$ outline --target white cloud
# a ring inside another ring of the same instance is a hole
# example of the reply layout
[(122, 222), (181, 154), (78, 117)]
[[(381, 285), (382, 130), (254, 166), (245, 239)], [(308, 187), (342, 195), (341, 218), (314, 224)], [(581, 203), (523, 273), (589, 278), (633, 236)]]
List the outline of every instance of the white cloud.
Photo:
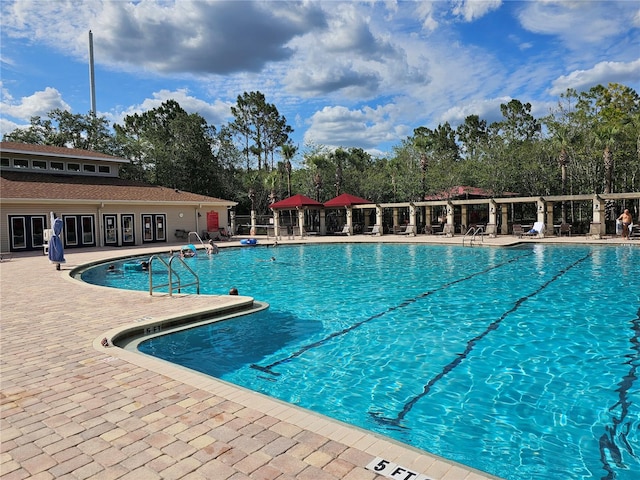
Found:
[(463, 123), (466, 118), (471, 115), (477, 115), (482, 119), (486, 120), (488, 124), (502, 119), (502, 114), (500, 108), (500, 104), (505, 104), (513, 99), (510, 97), (497, 97), (499, 98), (479, 99), (473, 100), (467, 103), (460, 104), (445, 111), (441, 116), (441, 122), (449, 122), (453, 127)]
[(304, 137), (304, 141), (323, 145), (333, 148), (346, 145), (358, 147), (369, 150), (382, 143), (394, 142), (400, 137), (411, 133), (407, 126), (397, 124), (396, 111), (394, 104), (375, 108), (365, 107), (356, 110), (352, 110), (342, 106), (325, 107), (311, 116), (309, 121), (310, 125)]
[(565, 45), (572, 49), (580, 49), (585, 47), (585, 43), (594, 45), (615, 37), (627, 31), (633, 24), (638, 9), (634, 2), (627, 2), (567, 0), (545, 0), (547, 1), (524, 2), (523, 7), (519, 13), (519, 20), (524, 28), (535, 33), (556, 36), (562, 39)]
[(597, 64), (593, 68), (586, 70), (576, 70), (567, 75), (562, 76), (553, 81), (550, 93), (554, 95), (560, 95), (570, 88), (575, 89), (579, 91), (588, 89), (599, 84), (606, 85), (609, 83), (614, 83), (627, 84), (637, 82), (640, 77), (640, 59), (630, 62), (601, 62)]
[(479, 18), (491, 11), (496, 10), (501, 6), (503, 0), (455, 0), (452, 12), (455, 15), (464, 18), (465, 21), (470, 22)]
[(0, 109), (4, 115), (17, 119), (27, 121), (33, 116), (37, 116), (46, 117), (49, 112), (54, 109), (71, 110), (70, 106), (63, 100), (59, 91), (51, 87), (47, 87), (45, 90), (36, 92), (29, 96), (22, 97), (19, 101), (15, 101), (8, 91), (3, 88), (2, 102), (0, 104)]
[(415, 3), (415, 13), (418, 19), (421, 21), (423, 29), (429, 32), (435, 31), (438, 28), (439, 24), (435, 17), (435, 4), (432, 2), (420, 1)]
[(28, 128), (30, 124), (18, 124), (5, 118), (0, 118), (0, 138), (6, 134), (10, 133), (19, 128)]
[(158, 107), (164, 102), (171, 100), (175, 100), (183, 109), (189, 113), (196, 113), (202, 116), (206, 120), (209, 125), (219, 125), (228, 121), (231, 116), (230, 108), (232, 104), (227, 102), (217, 101), (212, 104), (191, 95), (189, 93), (188, 89), (179, 89), (171, 91), (165, 89), (152, 93), (152, 98), (145, 99), (141, 104), (132, 106), (123, 111), (112, 113), (102, 114), (113, 122), (121, 124), (124, 120), (124, 117), (135, 114), (140, 114)]

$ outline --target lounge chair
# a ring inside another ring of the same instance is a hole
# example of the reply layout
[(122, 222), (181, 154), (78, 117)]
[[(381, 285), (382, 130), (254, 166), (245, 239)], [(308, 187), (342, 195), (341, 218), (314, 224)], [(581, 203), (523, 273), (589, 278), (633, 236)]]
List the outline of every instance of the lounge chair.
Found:
[(348, 225), (346, 223), (343, 227), (342, 231), (336, 232), (333, 233), (336, 235), (351, 235), (350, 229)]
[(432, 225), (425, 225), (423, 229), (423, 233), (431, 235), (434, 233)]
[(566, 236), (571, 236), (571, 224), (567, 223), (561, 223), (558, 232), (559, 236), (561, 236), (564, 234), (568, 235)]
[(380, 235), (380, 226), (378, 225), (374, 225), (371, 230), (372, 231), (364, 232), (364, 234), (369, 235)]
[(523, 236), (524, 232), (523, 228), (521, 224), (513, 224), (512, 229), (512, 234), (517, 237), (520, 238)]
[(416, 235), (415, 231), (415, 227), (412, 225), (407, 225), (405, 230), (400, 232), (399, 233), (399, 234), (404, 235), (409, 235), (414, 236)]
[(535, 222), (531, 230), (522, 234), (523, 236), (536, 237), (544, 237), (545, 230), (545, 226), (543, 222)]
[(443, 235), (447, 237), (453, 237), (455, 232), (454, 226), (451, 224), (445, 224), (443, 228), (442, 232), (438, 232), (438, 235)]

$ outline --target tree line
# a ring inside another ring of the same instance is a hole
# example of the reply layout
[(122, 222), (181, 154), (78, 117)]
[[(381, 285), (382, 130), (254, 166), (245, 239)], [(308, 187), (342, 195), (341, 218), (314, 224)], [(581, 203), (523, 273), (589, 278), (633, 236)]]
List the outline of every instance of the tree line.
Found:
[(633, 89), (619, 84), (609, 84), (581, 92), (571, 89), (560, 95), (556, 106), (545, 117), (537, 118), (531, 114), (531, 104), (515, 99), (501, 105), (502, 120), (490, 123), (476, 115), (470, 115), (455, 129), (447, 121), (432, 128), (422, 126), (398, 143), (386, 157), (374, 157), (359, 147), (330, 149), (313, 143), (298, 147), (290, 140), (294, 129), (261, 92), (244, 92), (231, 109), (232, 122), (215, 127), (197, 113), (188, 113), (174, 100), (167, 100), (155, 109), (125, 117), (122, 123), (110, 126), (106, 118), (54, 110), (45, 118), (31, 117), (29, 127), (17, 129), (5, 135), (3, 140), (92, 150), (129, 159), (130, 163), (121, 169), (121, 177), (239, 202), (237, 213), (248, 213), (253, 202), (259, 213), (267, 213), (270, 203), (299, 192), (322, 202), (346, 192), (377, 202), (416, 201), (459, 185), (479, 187), (500, 196), (508, 192), (526, 196), (640, 191), (640, 97)]

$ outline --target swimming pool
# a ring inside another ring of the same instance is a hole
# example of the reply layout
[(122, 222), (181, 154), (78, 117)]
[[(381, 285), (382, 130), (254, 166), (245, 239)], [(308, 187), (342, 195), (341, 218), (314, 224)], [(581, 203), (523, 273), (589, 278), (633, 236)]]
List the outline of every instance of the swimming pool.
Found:
[[(640, 382), (637, 378), (640, 364), (640, 248), (626, 245), (601, 247), (536, 245), (519, 248), (467, 248), (450, 246), (344, 244), (224, 250), (218, 256), (188, 259), (200, 276), (202, 293), (226, 294), (231, 287), (272, 305), (267, 311), (144, 341), (139, 350), (388, 436), (433, 453), (511, 480), (538, 479), (637, 479), (640, 471)], [(102, 266), (86, 271), (82, 278), (93, 283), (142, 290), (148, 289), (148, 273), (132, 271), (113, 276)]]

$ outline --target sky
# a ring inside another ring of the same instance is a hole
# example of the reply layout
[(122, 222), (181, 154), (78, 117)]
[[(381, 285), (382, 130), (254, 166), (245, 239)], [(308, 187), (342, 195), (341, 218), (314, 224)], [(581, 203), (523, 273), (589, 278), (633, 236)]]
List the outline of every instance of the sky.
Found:
[(440, 1), (345, 1), (323, 0), (298, 1), (114, 0), (1, 0), (0, 5), (0, 132), (4, 134), (28, 125), (31, 116), (45, 116), (56, 107), (77, 114), (89, 114), (91, 107), (89, 64), (89, 30), (93, 35), (96, 105), (97, 114), (112, 123), (122, 123), (125, 116), (148, 111), (173, 98), (189, 113), (198, 113), (216, 128), (233, 120), (230, 109), (244, 92), (261, 91), (294, 130), (292, 139), (302, 152), (307, 145), (364, 149), (373, 155), (387, 155), (419, 126), (431, 128), (448, 121), (455, 129), (469, 115), (478, 115), (489, 123), (501, 120), (500, 105), (514, 99), (531, 104), (534, 117), (547, 116), (569, 87), (583, 92), (598, 84), (620, 83), (640, 92), (640, 1), (540, 0), (536, 1), (474, 0)]

